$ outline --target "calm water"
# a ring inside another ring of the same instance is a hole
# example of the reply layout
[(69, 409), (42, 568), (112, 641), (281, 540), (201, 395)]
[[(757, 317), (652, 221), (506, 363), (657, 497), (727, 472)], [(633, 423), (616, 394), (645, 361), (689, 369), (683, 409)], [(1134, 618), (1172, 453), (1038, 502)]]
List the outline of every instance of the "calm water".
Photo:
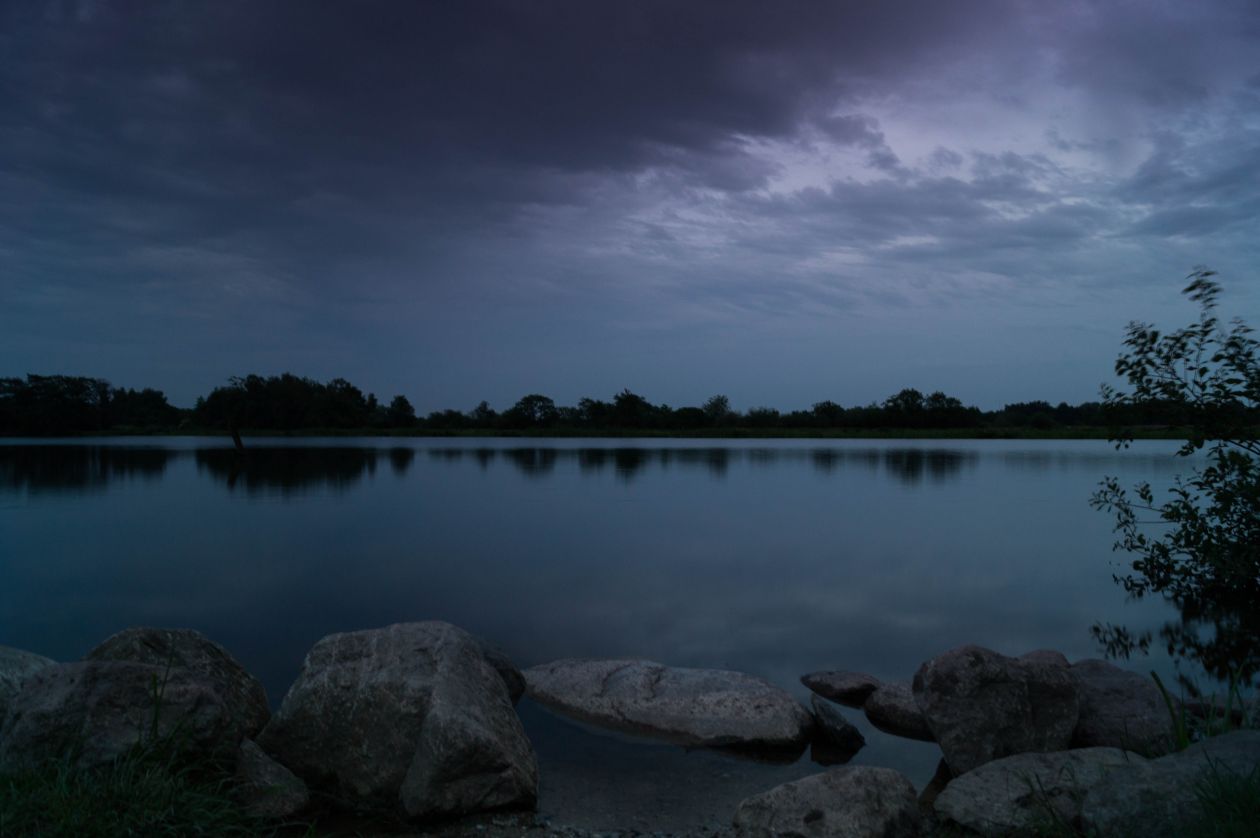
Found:
[[(252, 440), (243, 460), (217, 439), (129, 439), (52, 444), (0, 443), (0, 643), (72, 660), (115, 631), (136, 624), (189, 626), (216, 638), (264, 681), (274, 705), (283, 696), (310, 645), (327, 633), (422, 619), (449, 620), (502, 646), (522, 667), (567, 656), (643, 656), (671, 664), (739, 669), (761, 675), (806, 698), (798, 676), (825, 667), (863, 670), (887, 679), (908, 679), (923, 659), (954, 645), (974, 641), (1009, 654), (1054, 647), (1074, 658), (1097, 655), (1087, 629), (1100, 618), (1153, 627), (1169, 615), (1159, 603), (1128, 604), (1110, 576), (1116, 568), (1108, 517), (1089, 508), (1087, 498), (1104, 474), (1164, 484), (1186, 467), (1171, 443), (1139, 443), (1120, 453), (1104, 442), (561, 440)], [(642, 813), (642, 827), (669, 828), (730, 816), (733, 798), (818, 769), (807, 760), (779, 767), (592, 735), (523, 702), (521, 712), (543, 765), (543, 811), (595, 826), (626, 825), (627, 814)], [(940, 757), (936, 746), (902, 741), (870, 729), (853, 710), (869, 741), (854, 763), (891, 765), (922, 785)], [(1134, 662), (1134, 668), (1167, 667), (1158, 660)]]

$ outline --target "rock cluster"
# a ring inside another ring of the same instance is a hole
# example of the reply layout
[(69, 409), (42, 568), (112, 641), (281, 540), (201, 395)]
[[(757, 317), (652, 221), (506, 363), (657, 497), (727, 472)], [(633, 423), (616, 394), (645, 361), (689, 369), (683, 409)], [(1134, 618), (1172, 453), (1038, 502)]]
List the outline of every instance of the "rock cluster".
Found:
[(299, 677), (272, 719), (263, 687), (224, 648), (193, 630), (132, 628), (111, 637), (78, 662), (59, 664), (22, 651), (0, 649), (0, 774), (71, 755), (79, 766), (90, 768), (110, 762), (141, 746), (169, 748), (174, 758), (191, 762), (214, 761), (236, 773), (236, 789), (246, 810), (260, 817), (285, 819), (309, 806), (312, 788), (353, 809), (387, 809), (415, 819), (534, 805), (538, 783), (534, 754), (512, 705), (523, 690), (524, 679), (507, 657), (448, 623), (410, 623), (323, 638), (309, 653)]
[(1100, 660), (1069, 662), (1059, 653), (1043, 650), (1012, 658), (974, 645), (952, 649), (922, 664), (912, 682), (886, 682), (855, 672), (815, 672), (801, 678), (814, 693), (810, 709), (770, 682), (739, 672), (671, 667), (638, 659), (560, 660), (521, 672), (494, 647), (445, 622), (419, 622), (327, 636), (314, 645), (274, 717), (262, 687), (224, 648), (194, 631), (136, 627), (111, 637), (78, 662), (61, 663), (0, 646), (0, 774), (68, 755), (86, 768), (105, 764), (142, 745), (168, 747), (171, 758), (215, 762), (234, 772), (241, 805), (259, 818), (286, 819), (310, 807), (313, 791), (330, 806), (427, 822), (483, 812), (533, 809), (540, 785), (535, 756), (513, 706), (523, 692), (556, 711), (596, 725), (691, 746), (794, 750), (812, 741), (816, 762), (846, 764), (866, 741), (837, 705), (859, 706), (879, 730), (939, 744), (943, 757), (936, 777), (919, 795), (906, 778), (887, 767), (839, 766), (744, 799), (731, 826), (740, 838), (780, 836), (915, 836), (941, 827), (981, 835), (1024, 834), (1053, 822), (1092, 834), (1176, 835), (1200, 805), (1195, 791), (1205, 771), (1246, 775), (1260, 766), (1260, 731), (1235, 732), (1172, 754), (1165, 700), (1152, 682)]

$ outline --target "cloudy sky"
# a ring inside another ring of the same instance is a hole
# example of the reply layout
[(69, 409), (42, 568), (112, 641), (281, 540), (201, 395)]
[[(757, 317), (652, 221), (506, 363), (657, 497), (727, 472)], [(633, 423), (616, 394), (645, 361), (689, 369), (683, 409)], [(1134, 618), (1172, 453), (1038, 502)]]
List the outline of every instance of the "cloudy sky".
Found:
[(183, 405), (235, 374), (293, 372), (324, 380), (340, 375), (385, 398), (403, 392), (421, 412), (488, 401), (500, 408), (533, 391), (566, 403), (628, 389), (677, 407), (725, 392), (735, 406), (805, 407), (826, 397), (847, 405), (880, 400), (903, 387), (944, 391), (985, 408), (1032, 398), (1078, 401), (1096, 397), (1132, 318), (1176, 326), (1194, 315), (1179, 293), (1189, 269), (1204, 263), (1222, 272), (1225, 311), (1260, 323), (1260, 6), (1255, 2), (775, 2), (636, 0), (549, 2), (21, 2), (0, 3), (0, 375), (61, 372), (105, 377), (120, 386), (158, 386)]

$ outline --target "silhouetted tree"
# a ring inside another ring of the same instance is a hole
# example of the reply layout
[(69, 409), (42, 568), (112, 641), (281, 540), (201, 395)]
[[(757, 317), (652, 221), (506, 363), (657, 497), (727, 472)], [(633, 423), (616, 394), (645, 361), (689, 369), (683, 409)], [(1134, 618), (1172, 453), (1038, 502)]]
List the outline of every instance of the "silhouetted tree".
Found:
[(732, 412), (727, 396), (718, 394), (711, 397), (705, 402), (701, 408), (707, 419), (709, 424), (715, 426), (721, 426), (727, 424), (732, 417)]
[[(1140, 483), (1129, 493), (1114, 476), (1106, 479), (1091, 500), (1094, 506), (1115, 515), (1116, 549), (1132, 554), (1131, 573), (1117, 578), (1131, 597), (1162, 596), (1178, 606), (1182, 620), (1160, 631), (1170, 653), (1194, 658), (1215, 676), (1251, 680), (1260, 670), (1260, 477), (1260, 439), (1256, 433), (1260, 407), (1260, 343), (1251, 337), (1252, 330), (1237, 319), (1226, 329), (1215, 314), (1220, 289), (1209, 270), (1197, 269), (1184, 293), (1200, 306), (1199, 322), (1165, 335), (1145, 323), (1131, 323), (1115, 370), (1132, 388), (1126, 394), (1104, 386), (1104, 400), (1109, 406), (1130, 407), (1152, 401), (1177, 409), (1188, 422), (1188, 439), (1179, 452), (1183, 456), (1206, 450), (1206, 464), (1177, 479), (1166, 500), (1159, 502), (1149, 483)], [(1097, 625), (1094, 632), (1114, 653), (1127, 654), (1150, 643), (1150, 634), (1133, 635), (1122, 627)], [(1128, 445), (1129, 437), (1121, 434), (1116, 444)]]
[(391, 401), (385, 413), (385, 417), (388, 427), (395, 428), (407, 428), (416, 425), (416, 416), (414, 408), (406, 397), (402, 395), (396, 395)]

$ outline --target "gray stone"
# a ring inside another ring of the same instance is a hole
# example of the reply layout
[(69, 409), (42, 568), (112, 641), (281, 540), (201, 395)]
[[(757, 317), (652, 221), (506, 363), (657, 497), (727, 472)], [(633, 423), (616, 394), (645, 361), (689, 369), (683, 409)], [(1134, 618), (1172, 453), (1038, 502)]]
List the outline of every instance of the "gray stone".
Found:
[(1243, 776), (1255, 771), (1260, 764), (1260, 731), (1246, 730), (1218, 736), (1196, 744), (1186, 750), (1136, 764), (1128, 771), (1109, 775), (1086, 792), (1081, 809), (1081, 823), (1089, 834), (1129, 834), (1147, 836), (1176, 836), (1182, 834), (1185, 822), (1202, 814), (1197, 792), (1201, 781), (1212, 771)]
[(954, 779), (937, 795), (933, 805), (938, 818), (984, 836), (1001, 836), (1031, 833), (1039, 826), (1073, 823), (1079, 817), (1083, 797), (1089, 788), (1113, 772), (1129, 770), (1131, 766), (1145, 762), (1144, 757), (1113, 748), (1088, 748), (1050, 753), (1023, 753), (988, 762)]
[(134, 627), (118, 632), (93, 649), (85, 656), (86, 660), (111, 661), (127, 661), (162, 667), (168, 666), (189, 669), (223, 685), (231, 712), (243, 721), (247, 737), (257, 736), (271, 716), (264, 687), (226, 649), (195, 630)]
[(921, 821), (914, 788), (906, 778), (892, 769), (862, 766), (836, 768), (781, 785), (741, 802), (734, 819), (735, 833), (740, 838), (776, 838), (781, 835), (802, 838), (897, 838), (920, 835)]
[(933, 776), (920, 792), (918, 802), (921, 808), (928, 809), (932, 808), (936, 799), (954, 778), (953, 774), (945, 760), (940, 759)]
[(1067, 668), (1070, 664), (1065, 655), (1055, 650), (1040, 649), (1032, 651), (1024, 654), (1019, 657), (1020, 660), (1034, 663), (1049, 664)]
[(868, 719), (880, 730), (897, 736), (923, 741), (935, 741), (934, 735), (916, 701), (910, 686), (904, 683), (884, 683), (880, 688), (873, 692), (867, 700), (863, 708)]
[(627, 732), (657, 737), (683, 745), (751, 747), (755, 748), (801, 748), (809, 736), (814, 717), (788, 693), (762, 679), (747, 674), (721, 670), (674, 668), (644, 660), (564, 659), (525, 670), (529, 697), (559, 712), (593, 724)]
[(241, 743), (236, 770), (236, 792), (247, 813), (255, 817), (279, 820), (290, 818), (306, 808), (310, 802), (309, 790), (303, 782), (286, 768), (267, 755), (253, 740), (247, 739)]
[(13, 699), (29, 676), (48, 666), (55, 665), (55, 661), (36, 654), (5, 646), (0, 646), (0, 725), (3, 724), (9, 702)]
[(506, 807), (533, 807), (537, 794), (538, 775), (533, 752), (513, 708), (504, 680), (487, 662), (478, 641), (462, 630), (446, 623), (426, 622), (327, 636), (313, 646), (280, 709), (259, 737), (259, 745), (317, 789), (325, 790), (348, 805), (367, 808), (399, 808), (409, 817), (419, 819)]
[(220, 684), (190, 670), (161, 668), (138, 663), (92, 661), (47, 666), (28, 678), (21, 692), (12, 700), (0, 734), (0, 772), (74, 754), (78, 765), (90, 768), (113, 760), (142, 742), (167, 744), (188, 759), (232, 759), (245, 732), (239, 720), (231, 714)]
[(1168, 753), (1172, 746), (1170, 713), (1159, 690), (1151, 678), (1123, 670), (1103, 660), (1084, 660), (1072, 665), (1071, 672), (1076, 678), (1080, 704), (1080, 714), (1072, 739), (1072, 747), (1106, 746), (1123, 748), (1150, 756), (1158, 756)]
[(815, 741), (820, 741), (832, 747), (837, 753), (846, 754), (851, 757), (865, 745), (865, 739), (859, 730), (849, 722), (835, 705), (817, 695), (813, 695), (810, 699), (816, 722)]
[(850, 707), (861, 708), (870, 695), (883, 684), (879, 679), (864, 673), (845, 671), (822, 671), (805, 674), (801, 678), (801, 683), (817, 694), (825, 698)]
[(913, 689), (916, 700), (953, 773), (962, 774), (986, 762), (1019, 753), (1067, 750), (1080, 715), (1076, 682), (1069, 669), (1056, 664), (1010, 658), (977, 646), (964, 646), (948, 651), (923, 664), (915, 676)]

